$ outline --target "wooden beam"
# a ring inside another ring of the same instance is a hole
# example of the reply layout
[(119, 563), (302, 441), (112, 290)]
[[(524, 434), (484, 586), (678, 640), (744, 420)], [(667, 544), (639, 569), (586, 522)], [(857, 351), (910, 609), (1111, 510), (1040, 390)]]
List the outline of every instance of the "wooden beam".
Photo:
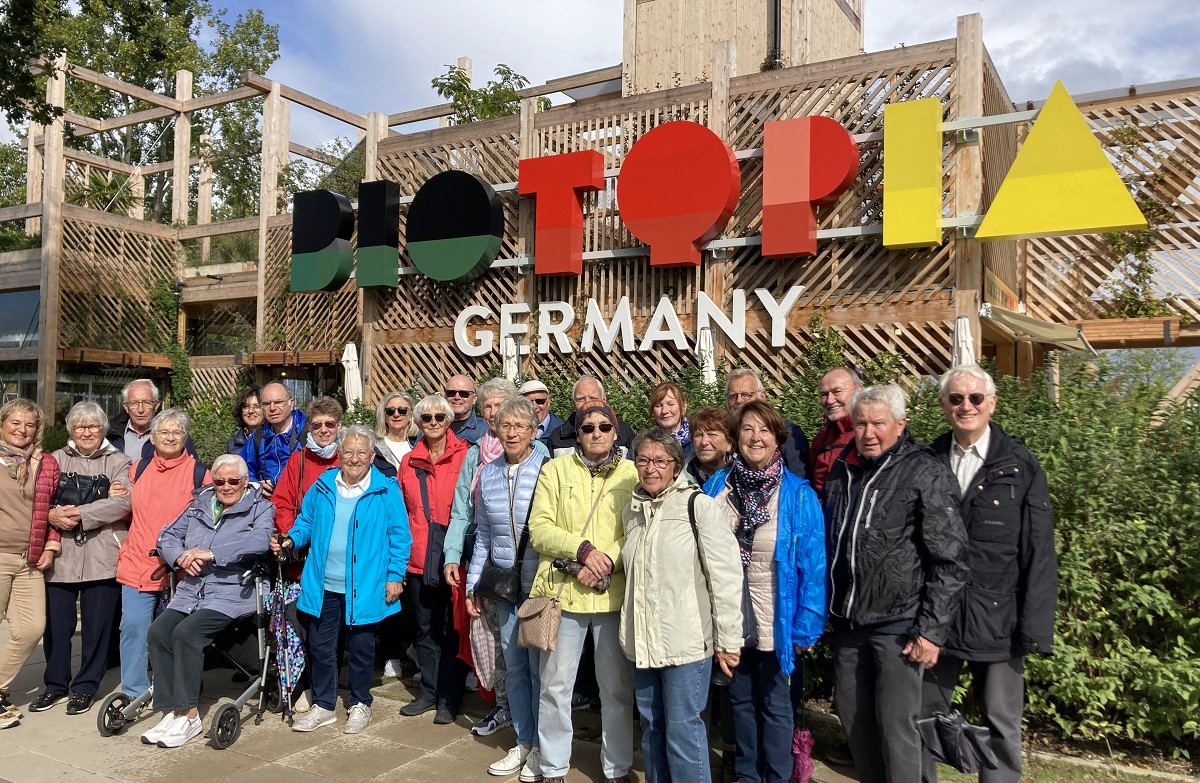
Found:
[(187, 305), (247, 299), (254, 299), (257, 294), (257, 272), (220, 275), (218, 280), (207, 277), (188, 278), (181, 293), (181, 303)]
[(79, 150), (64, 148), (64, 156), (68, 159), (132, 176), (136, 166)]
[(100, 130), (95, 130), (85, 127), (74, 127), (74, 136), (81, 137), (99, 132), (106, 132), (174, 116), (177, 112), (167, 108), (157, 107), (118, 117), (100, 120)]
[(622, 65), (617, 65), (550, 80), (544, 84), (525, 88), (517, 92), (518, 98), (538, 97), (555, 93), (606, 82), (622, 78)]
[[(736, 45), (734, 41), (720, 41), (712, 45), (712, 96), (709, 106), (709, 128), (724, 141), (729, 142), (730, 79), (737, 74)], [(706, 294), (723, 309), (726, 303), (726, 277), (729, 267), (728, 252), (706, 254), (702, 285)], [(728, 348), (724, 338), (714, 331), (712, 365), (719, 368)]]
[(65, 121), (74, 125), (81, 126), (96, 131), (102, 130), (102, 126), (103, 120), (79, 114), (74, 112), (67, 111), (62, 115)]
[(638, 0), (623, 0), (622, 58), (622, 95), (627, 96), (633, 94), (637, 76), (635, 68), (636, 61), (637, 45), (636, 41)]
[[(366, 117), (341, 108), (289, 87), (280, 85), (279, 93), (282, 98), (303, 106), (366, 131), (367, 122)], [(264, 93), (270, 92), (277, 83), (248, 71), (243, 74), (243, 83), (259, 90)]]
[[(958, 117), (979, 117), (984, 115), (982, 18), (978, 13), (959, 17), (957, 21), (956, 55), (957, 61), (953, 88), (956, 94), (955, 105)], [(983, 283), (982, 247), (978, 241), (964, 236), (953, 240), (956, 315), (967, 317), (978, 360), (982, 346), (982, 335), (978, 311), (982, 301)], [(980, 143), (957, 143), (953, 152), (955, 169), (954, 198), (955, 215), (980, 214), (984, 193), (982, 150)]]
[(26, 219), (41, 216), (44, 208), (43, 203), (32, 203), (0, 208), (0, 222)]
[(289, 142), (289, 152), (327, 165), (334, 166), (340, 165), (343, 161), (333, 156), (323, 152), (300, 144), (295, 142)]
[[(199, 149), (202, 154), (198, 180), (196, 225), (210, 225), (212, 220), (213, 190), (213, 172), (211, 162), (211, 153), (213, 138), (210, 134), (201, 134), (199, 141)], [(211, 248), (211, 237), (201, 237), (200, 248), (200, 265), (208, 264)]]
[[(61, 217), (119, 229), (137, 234), (149, 234), (160, 238), (173, 240), (178, 239), (178, 231), (173, 227), (152, 222), (106, 212), (76, 205), (63, 204), (61, 210)], [(50, 216), (43, 210), (43, 217), (48, 220)]]
[(453, 104), (445, 103), (428, 107), (391, 114), (388, 117), (388, 125), (393, 126), (425, 121), (453, 114)]
[(260, 97), (263, 93), (258, 87), (248, 85), (190, 99), (184, 102), (184, 111), (192, 112), (224, 105), (248, 99)]
[(91, 70), (74, 63), (69, 70), (70, 76), (146, 102), (154, 105), (169, 109), (174, 113), (185, 110), (182, 101), (177, 97), (166, 96), (100, 73)]
[[(64, 237), (64, 123), (61, 117), (55, 119), (45, 130), (43, 195), (41, 213), (43, 221), (40, 254), (39, 344), (38, 349), (37, 400), (42, 410), (43, 420), (48, 426), (55, 423), (58, 348), (60, 339), (61, 271)], [(65, 55), (55, 58), (54, 76), (47, 78), (46, 99), (51, 106), (64, 107), (66, 90)]]
[(260, 351), (244, 354), (241, 363), (244, 366), (266, 365), (271, 366), (303, 365), (336, 365), (341, 363), (341, 356), (339, 352), (314, 350), (316, 351)]
[[(267, 315), (265, 292), (266, 288), (268, 219), (277, 213), (278, 174), (287, 157), (287, 145), (288, 133), (284, 117), (284, 106), (280, 85), (276, 82), (270, 82), (270, 91), (263, 101), (260, 179), (260, 198), (258, 224), (256, 335), (256, 341), (260, 344), (264, 341)], [(282, 149), (284, 160), (280, 160), (279, 150)]]
[(35, 361), (38, 359), (39, 349), (36, 347), (9, 347), (7, 348), (0, 348), (0, 362)]
[(1082, 328), (1084, 337), (1095, 349), (1175, 346), (1183, 344), (1179, 317), (1165, 318), (1098, 319), (1075, 322)]
[[(181, 112), (175, 117), (174, 138), (174, 155), (172, 173), (172, 223), (176, 225), (186, 225), (189, 221), (190, 199), (191, 120), (187, 113)], [(175, 94), (181, 105), (192, 97), (193, 75), (189, 70), (180, 69), (175, 72)]]
[(172, 365), (171, 359), (164, 355), (152, 353), (130, 352), (88, 348), (64, 348), (55, 350), (57, 360), (63, 362), (140, 368), (169, 369)]
[(190, 226), (178, 228), (178, 240), (186, 240), (259, 230), (260, 226), (260, 220), (258, 216), (242, 218), (201, 225)]
[[(138, 167), (138, 172), (145, 177), (154, 174), (174, 171), (175, 161), (171, 160), (154, 164)], [(199, 156), (189, 158), (187, 162), (189, 167), (201, 164), (202, 160)]]
[(14, 291), (34, 289), (39, 288), (41, 279), (41, 253), (40, 248), (32, 248), (27, 250), (15, 251), (0, 254), (0, 291)]
[(26, 203), (38, 205), (39, 216), (26, 218), (25, 229), (26, 233), (31, 236), (39, 233), (41, 229), (40, 211), (42, 202), (43, 156), (40, 147), (36, 142), (36, 137), (44, 136), (44, 127), (35, 121), (31, 120), (27, 130), (26, 151), (27, 155), (26, 170)]

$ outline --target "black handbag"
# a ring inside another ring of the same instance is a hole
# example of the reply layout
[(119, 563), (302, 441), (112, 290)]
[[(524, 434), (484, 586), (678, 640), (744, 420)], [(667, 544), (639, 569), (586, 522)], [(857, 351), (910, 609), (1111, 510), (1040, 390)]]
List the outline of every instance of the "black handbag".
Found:
[[(60, 473), (60, 481), (55, 495), (54, 506), (83, 506), (108, 497), (111, 484), (109, 477), (103, 474), (89, 475), (70, 472)], [(81, 524), (74, 528), (73, 537), (77, 545), (83, 545), (85, 538), (85, 532)]]
[(443, 583), (444, 551), (444, 544), (448, 526), (436, 522), (432, 516), (427, 487), (428, 473), (419, 467), (415, 471), (419, 482), (422, 502), (427, 525), (427, 535), (422, 582), (429, 587), (440, 587)]
[(513, 566), (506, 568), (496, 565), (489, 551), (474, 589), (474, 593), (496, 600), (517, 604), (520, 602), (522, 589), (521, 569), (528, 532), (526, 527), (517, 546)]
[(965, 774), (975, 774), (984, 768), (995, 770), (1000, 764), (991, 747), (989, 730), (985, 727), (970, 724), (958, 710), (952, 710), (944, 693), (939, 687), (946, 710), (936, 712), (930, 717), (919, 719), (917, 725), (923, 746), (937, 761), (945, 763)]

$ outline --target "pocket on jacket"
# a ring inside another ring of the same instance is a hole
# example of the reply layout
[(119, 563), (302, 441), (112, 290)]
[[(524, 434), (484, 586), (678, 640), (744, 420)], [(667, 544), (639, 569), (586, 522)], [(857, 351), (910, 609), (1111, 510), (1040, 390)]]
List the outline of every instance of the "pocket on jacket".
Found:
[(963, 642), (969, 646), (975, 647), (985, 642), (996, 642), (1010, 639), (1016, 625), (1016, 603), (1013, 595), (1006, 593), (982, 589), (973, 585), (968, 585), (964, 592), (964, 637)]

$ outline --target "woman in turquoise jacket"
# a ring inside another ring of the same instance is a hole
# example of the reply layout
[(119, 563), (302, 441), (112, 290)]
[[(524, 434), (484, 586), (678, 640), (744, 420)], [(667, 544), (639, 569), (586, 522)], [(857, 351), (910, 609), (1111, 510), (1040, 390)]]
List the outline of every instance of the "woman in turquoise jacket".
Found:
[(293, 725), (295, 731), (311, 731), (334, 722), (337, 687), (337, 641), (344, 631), (350, 688), (345, 733), (360, 733), (370, 721), (376, 624), (398, 612), (411, 541), (406, 510), (397, 483), (372, 466), (376, 438), (370, 429), (357, 425), (345, 428), (339, 437), (340, 469), (332, 468), (323, 473), (303, 499), (301, 511), (290, 531), (271, 546), (274, 551), (310, 546), (301, 577), (298, 609), (311, 617), (307, 639), (309, 664), (312, 672), (313, 708)]
[(737, 449), (732, 464), (713, 475), (703, 488), (725, 514), (738, 542), (745, 576), (743, 602), (745, 647), (729, 687), (737, 747), (734, 765), (736, 776), (741, 783), (786, 783), (791, 775), (791, 747), (793, 716), (789, 680), (797, 654), (810, 648), (822, 636), (826, 620), (826, 593), (824, 523), (818, 498), (806, 480), (791, 473), (784, 464), (780, 447), (789, 435), (786, 422), (770, 405), (758, 400), (745, 404), (734, 414), (735, 424), (732, 439)]

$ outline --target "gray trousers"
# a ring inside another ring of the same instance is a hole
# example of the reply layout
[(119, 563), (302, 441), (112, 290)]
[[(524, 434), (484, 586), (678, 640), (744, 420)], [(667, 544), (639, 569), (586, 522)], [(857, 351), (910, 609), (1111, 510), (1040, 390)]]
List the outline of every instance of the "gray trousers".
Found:
[(908, 661), (901, 653), (907, 641), (906, 636), (840, 628), (834, 634), (834, 651), (836, 686), (836, 709), (848, 739), (860, 783), (915, 783), (921, 775), (921, 743), (916, 724), (922, 701), (922, 674), (919, 666)]
[[(1022, 772), (1022, 716), (1024, 701), (1023, 657), (997, 662), (971, 662), (943, 654), (934, 668), (926, 671), (924, 685), (924, 716), (947, 710), (947, 704), (951, 702), (965, 662), (971, 673), (973, 695), (982, 717), (983, 725), (989, 729), (992, 749), (1000, 763), (997, 770), (982, 769), (979, 774), (979, 783), (1014, 783), (1020, 779)], [(926, 783), (937, 783), (937, 767), (931, 755), (923, 753), (922, 780)]]

